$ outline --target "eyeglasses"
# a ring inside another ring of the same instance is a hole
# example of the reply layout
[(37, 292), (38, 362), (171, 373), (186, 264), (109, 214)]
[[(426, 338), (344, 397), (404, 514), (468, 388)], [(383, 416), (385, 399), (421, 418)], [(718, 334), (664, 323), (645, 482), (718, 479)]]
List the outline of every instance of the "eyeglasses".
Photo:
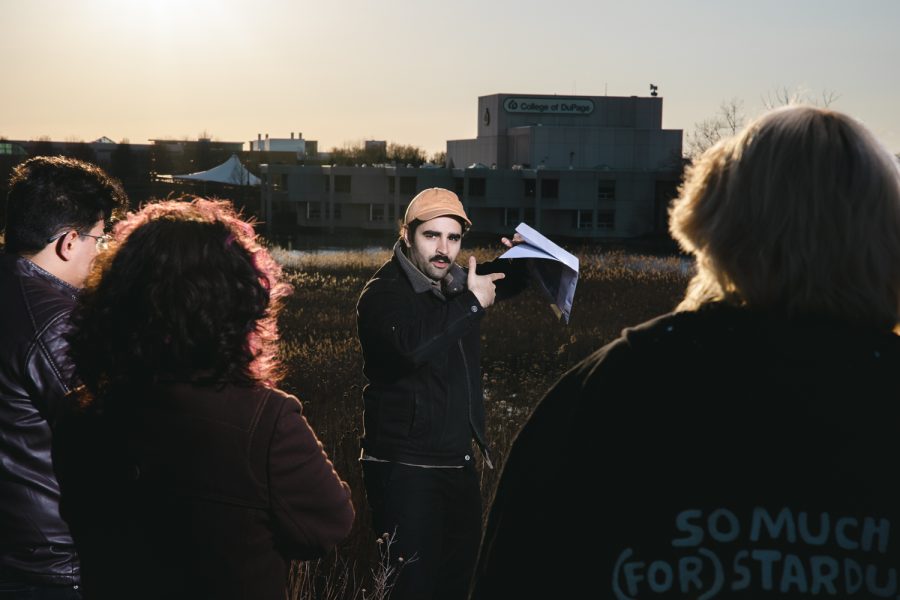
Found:
[[(89, 237), (95, 240), (97, 251), (104, 251), (108, 249), (111, 238), (110, 234), (104, 234), (99, 236), (86, 233), (81, 233), (76, 230), (76, 233), (81, 237)], [(47, 239), (47, 243), (51, 243), (56, 241), (68, 234), (71, 230), (67, 230)]]

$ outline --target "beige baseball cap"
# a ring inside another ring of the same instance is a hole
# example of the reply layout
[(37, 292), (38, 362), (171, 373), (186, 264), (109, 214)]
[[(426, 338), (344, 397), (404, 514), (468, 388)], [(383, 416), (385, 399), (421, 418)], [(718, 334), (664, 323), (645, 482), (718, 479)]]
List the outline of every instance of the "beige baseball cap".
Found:
[(413, 198), (407, 208), (404, 219), (404, 224), (407, 225), (416, 220), (426, 221), (443, 216), (453, 216), (461, 218), (468, 229), (472, 224), (456, 194), (449, 190), (442, 188), (430, 188), (422, 191)]

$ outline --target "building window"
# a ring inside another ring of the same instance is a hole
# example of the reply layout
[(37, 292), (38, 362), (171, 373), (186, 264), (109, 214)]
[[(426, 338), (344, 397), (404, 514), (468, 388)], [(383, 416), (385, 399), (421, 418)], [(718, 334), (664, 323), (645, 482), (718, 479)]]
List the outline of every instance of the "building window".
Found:
[(456, 177), (454, 180), (454, 191), (458, 196), (462, 197), (464, 194), (464, 178), (460, 177)]
[(23, 148), (19, 145), (4, 141), (0, 141), (0, 155), (12, 155), (23, 156), (27, 154)]
[(332, 216), (334, 220), (342, 220), (342, 204), (338, 203), (334, 203), (332, 206)]
[(593, 211), (589, 209), (575, 210), (573, 215), (574, 219), (573, 226), (576, 229), (593, 229)]
[(615, 210), (602, 210), (597, 213), (597, 229), (613, 230), (615, 227)]
[(524, 212), (522, 220), (529, 225), (535, 225), (535, 208), (525, 208), (523, 212)]
[(600, 180), (598, 188), (598, 200), (603, 201), (615, 201), (615, 180)]
[(416, 190), (416, 177), (400, 177), (400, 194), (415, 194)]
[(469, 197), (484, 197), (486, 194), (486, 178), (469, 178), (469, 189), (468, 193)]
[(394, 194), (396, 190), (396, 180), (394, 176), (389, 176), (387, 180), (388, 182), (388, 193), (390, 194)]
[(351, 176), (347, 175), (337, 175), (334, 177), (335, 183), (334, 185), (336, 193), (351, 193)]
[(503, 225), (506, 227), (516, 227), (520, 223), (519, 216), (519, 208), (504, 208)]
[(534, 198), (536, 193), (536, 179), (523, 179), (524, 189), (524, 196), (527, 198)]
[(388, 220), (392, 222), (397, 218), (396, 215), (396, 211), (395, 206), (393, 203), (389, 203), (388, 206)]
[(281, 183), (280, 185), (281, 191), (288, 191), (288, 183), (289, 179), (287, 174), (281, 174)]
[(559, 179), (541, 179), (541, 195), (542, 199), (557, 199), (559, 196)]
[(369, 204), (369, 221), (375, 222), (380, 221), (384, 221), (385, 217), (385, 212), (383, 204)]
[(308, 202), (307, 205), (306, 216), (307, 220), (321, 220), (321, 202)]
[(330, 192), (331, 183), (330, 182), (330, 177), (329, 175), (325, 175), (323, 176), (324, 186), (324, 190), (326, 193)]

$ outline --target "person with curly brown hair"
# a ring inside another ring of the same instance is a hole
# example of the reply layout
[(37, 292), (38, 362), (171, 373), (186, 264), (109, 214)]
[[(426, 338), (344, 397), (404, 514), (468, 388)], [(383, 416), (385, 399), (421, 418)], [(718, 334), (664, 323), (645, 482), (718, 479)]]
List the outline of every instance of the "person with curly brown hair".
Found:
[(355, 518), (347, 485), (341, 481), (302, 413), (298, 399), (274, 387), (278, 379), (276, 318), (280, 299), (290, 291), (272, 257), (257, 241), (251, 224), (240, 219), (228, 202), (198, 199), (150, 204), (117, 225), (113, 250), (102, 258), (75, 313), (71, 349), (82, 382), (81, 409), (61, 421), (54, 450), (63, 493), (62, 508), (82, 558), (85, 598), (284, 598), (289, 560), (319, 557), (347, 535)]

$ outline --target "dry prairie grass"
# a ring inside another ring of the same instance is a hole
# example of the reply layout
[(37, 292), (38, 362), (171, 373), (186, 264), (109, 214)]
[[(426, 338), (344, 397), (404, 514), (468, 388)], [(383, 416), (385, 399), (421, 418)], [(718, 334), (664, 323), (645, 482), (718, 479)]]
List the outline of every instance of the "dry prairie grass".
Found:
[[(303, 400), (305, 413), (342, 477), (351, 485), (358, 518), (350, 538), (339, 548), (340, 559), (308, 568), (307, 572), (321, 575), (304, 581), (302, 598), (362, 597), (360, 589), (373, 586), (372, 568), (379, 565), (358, 459), (358, 439), (362, 432), (361, 390), (365, 383), (356, 331), (356, 300), (368, 278), (391, 255), (388, 250), (376, 252), (353, 251), (312, 254), (274, 250), (295, 290), (281, 316), (282, 355), (287, 375), (281, 386)], [(482, 327), (482, 367), (487, 413), (487, 425), (496, 469), (482, 469), (482, 492), (486, 508), (506, 453), (514, 437), (536, 403), (559, 376), (596, 349), (617, 337), (622, 329), (672, 310), (683, 295), (692, 268), (683, 258), (643, 256), (622, 252), (578, 251), (581, 272), (569, 325), (557, 321), (543, 296), (532, 290), (490, 309)], [(498, 249), (478, 248), (461, 252), (461, 258), (473, 253), (480, 262), (497, 257)], [(361, 582), (337, 595), (322, 590), (343, 579)]]

